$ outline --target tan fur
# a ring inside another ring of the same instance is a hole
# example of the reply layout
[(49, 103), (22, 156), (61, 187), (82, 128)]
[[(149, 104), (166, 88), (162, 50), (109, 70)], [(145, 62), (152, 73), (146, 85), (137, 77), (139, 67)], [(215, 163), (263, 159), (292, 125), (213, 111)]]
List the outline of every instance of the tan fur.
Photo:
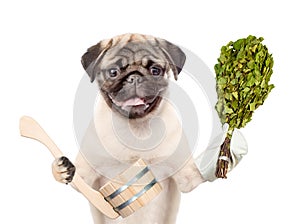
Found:
[(110, 45), (113, 46), (119, 45), (121, 47), (124, 43), (124, 45), (129, 42), (134, 41), (147, 41), (152, 40), (153, 42), (156, 38), (152, 36), (148, 35), (137, 34), (133, 33), (129, 33), (125, 34), (119, 35), (109, 39), (103, 40), (101, 42), (101, 48), (105, 48)]
[[(107, 218), (94, 208), (91, 208), (95, 224), (115, 224), (119, 223), (134, 224), (138, 223), (149, 224), (174, 224), (176, 221), (176, 215), (178, 210), (180, 199), (180, 192), (188, 192), (204, 181), (194, 163), (191, 155), (186, 155), (189, 160), (182, 169), (181, 169), (171, 177), (160, 182), (162, 186), (163, 190), (153, 201), (130, 216), (124, 219), (120, 218), (116, 220), (111, 220)], [(180, 137), (183, 133), (175, 111), (170, 103), (164, 102), (156, 113), (156, 116), (160, 116), (164, 120), (166, 127), (166, 132), (165, 139), (157, 148), (146, 153), (132, 150), (125, 147), (120, 143), (115, 135), (112, 124), (112, 114), (110, 109), (102, 99), (95, 112), (95, 120), (97, 136), (114, 157), (121, 160), (130, 161), (134, 161), (142, 155), (144, 160), (149, 164), (156, 163), (172, 153)], [(78, 172), (90, 186), (97, 190), (109, 180), (95, 171), (95, 167), (91, 167), (83, 157), (81, 153), (79, 153), (75, 164)], [(137, 120), (131, 121), (129, 126), (125, 125), (123, 128), (145, 138), (149, 133), (149, 118), (145, 118), (142, 122)], [(119, 122), (127, 123), (129, 120), (121, 118)], [(82, 147), (93, 147), (89, 144), (83, 144)], [(189, 153), (188, 144), (184, 152)], [(86, 139), (91, 134), (88, 129)], [(102, 158), (98, 158), (100, 167)], [(160, 171), (165, 173), (165, 170)]]

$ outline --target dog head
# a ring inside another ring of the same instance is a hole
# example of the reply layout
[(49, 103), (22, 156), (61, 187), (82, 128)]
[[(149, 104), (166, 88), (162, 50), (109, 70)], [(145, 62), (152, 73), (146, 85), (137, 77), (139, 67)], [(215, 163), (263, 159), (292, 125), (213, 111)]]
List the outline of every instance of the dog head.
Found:
[(176, 81), (185, 61), (185, 55), (181, 49), (175, 45), (165, 40), (144, 35), (136, 34), (125, 34), (106, 40), (101, 41), (97, 44), (89, 48), (86, 53), (82, 56), (82, 64), (92, 82), (95, 80), (97, 81), (101, 92), (108, 106), (113, 110), (128, 118), (141, 118), (153, 112), (160, 104), (168, 86), (168, 78), (171, 71)]

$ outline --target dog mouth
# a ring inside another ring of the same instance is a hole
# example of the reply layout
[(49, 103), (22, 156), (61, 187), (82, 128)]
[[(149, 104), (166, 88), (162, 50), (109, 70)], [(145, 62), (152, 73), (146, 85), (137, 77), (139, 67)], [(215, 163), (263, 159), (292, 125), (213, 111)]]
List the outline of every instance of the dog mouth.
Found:
[(116, 109), (123, 115), (130, 118), (139, 118), (144, 116), (153, 110), (158, 105), (161, 100), (161, 97), (159, 96), (147, 97), (143, 97), (135, 96), (125, 100), (119, 101), (115, 99), (112, 95), (108, 94), (108, 96), (112, 103), (114, 109)]

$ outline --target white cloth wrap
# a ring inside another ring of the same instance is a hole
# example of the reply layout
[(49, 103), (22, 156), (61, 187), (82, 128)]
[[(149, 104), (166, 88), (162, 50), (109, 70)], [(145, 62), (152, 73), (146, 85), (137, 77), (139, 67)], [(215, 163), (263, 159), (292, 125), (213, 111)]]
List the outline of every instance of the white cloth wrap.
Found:
[[(217, 179), (215, 175), (217, 163), (219, 157), (220, 147), (225, 140), (228, 128), (228, 124), (223, 125), (223, 132), (214, 139), (210, 144), (206, 150), (199, 155), (196, 159), (196, 164), (203, 178), (208, 181), (213, 181)], [(231, 140), (230, 145), (230, 150), (232, 158), (232, 161), (229, 162), (229, 172), (242, 160), (243, 156), (247, 154), (248, 150), (247, 142), (242, 134), (238, 129), (234, 129)]]

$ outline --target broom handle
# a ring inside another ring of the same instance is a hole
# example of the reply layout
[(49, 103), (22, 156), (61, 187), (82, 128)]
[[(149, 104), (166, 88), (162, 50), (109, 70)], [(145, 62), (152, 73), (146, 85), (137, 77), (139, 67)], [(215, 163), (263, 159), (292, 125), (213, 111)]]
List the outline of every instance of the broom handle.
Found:
[[(46, 146), (55, 158), (58, 158), (64, 155), (60, 150), (47, 134), (36, 121), (32, 118), (27, 116), (23, 116), (20, 120), (20, 132), (21, 136), (26, 137), (37, 140)], [(91, 203), (100, 211), (105, 215), (112, 219), (118, 218), (119, 214), (115, 212), (110, 204), (106, 202), (103, 196), (100, 192), (96, 191), (86, 184), (80, 176), (76, 172), (75, 174), (72, 183), (89, 201)]]

